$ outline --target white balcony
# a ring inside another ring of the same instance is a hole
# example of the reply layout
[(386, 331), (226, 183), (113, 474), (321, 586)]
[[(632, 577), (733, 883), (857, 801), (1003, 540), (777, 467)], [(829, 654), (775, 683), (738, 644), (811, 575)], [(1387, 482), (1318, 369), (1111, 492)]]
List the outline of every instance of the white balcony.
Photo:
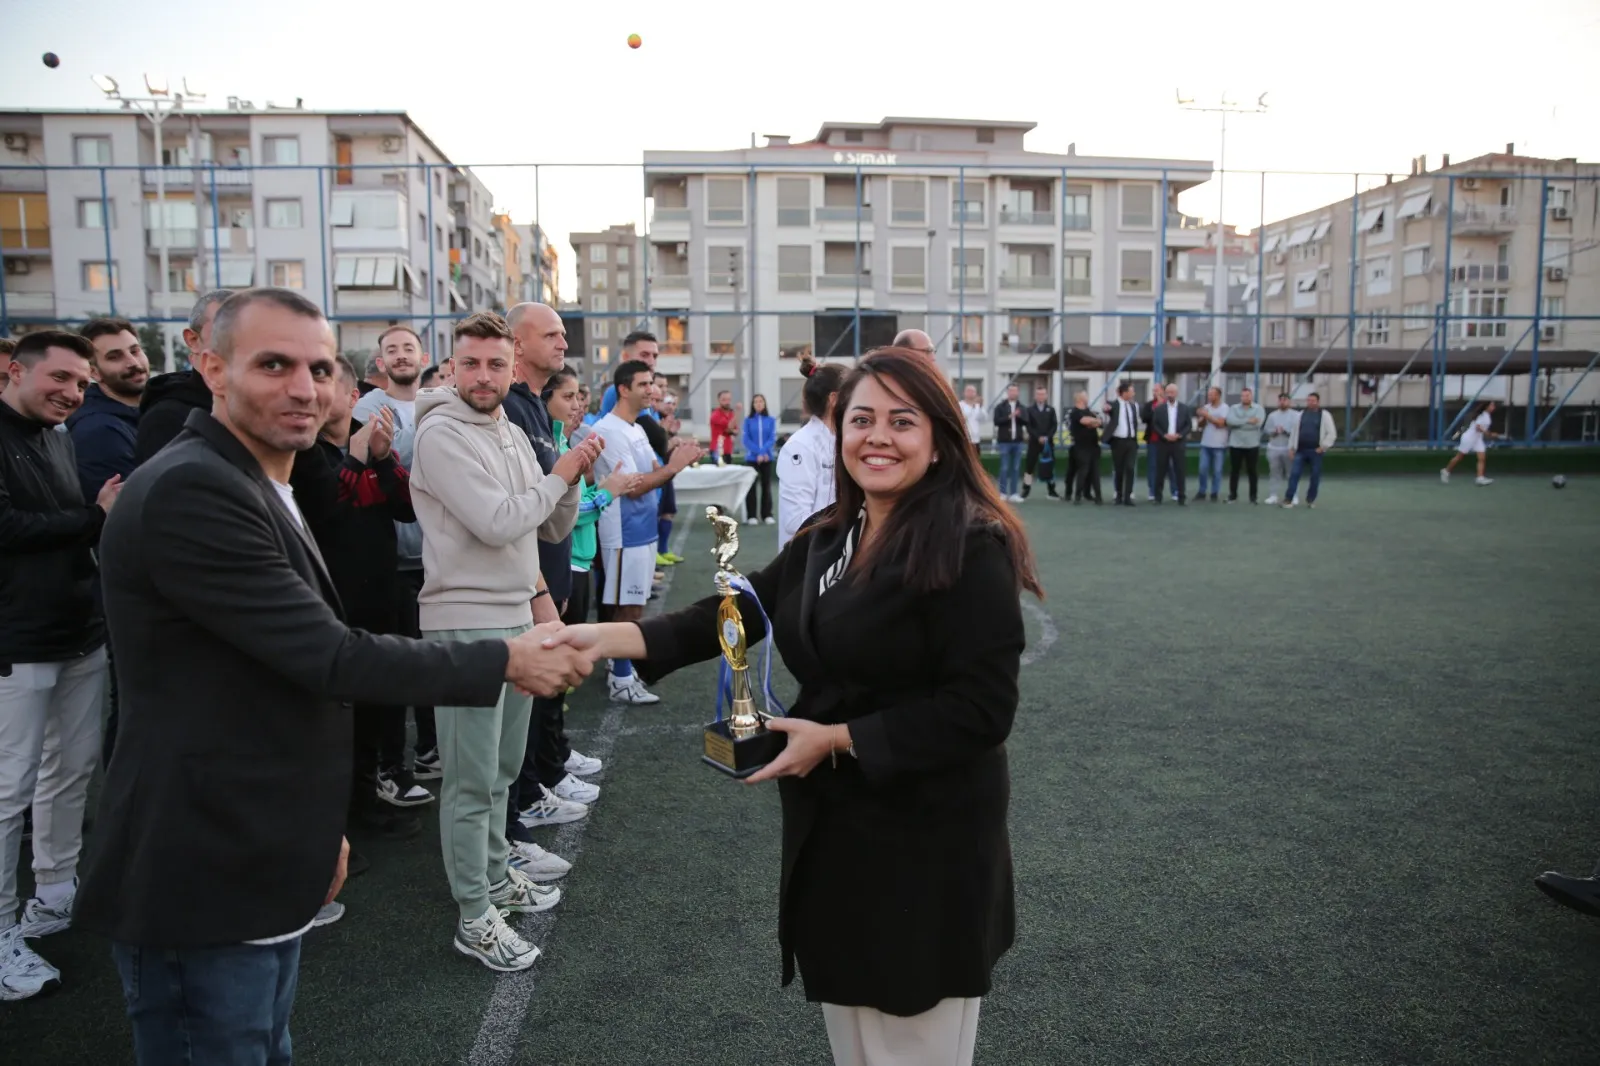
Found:
[(999, 287), (1004, 290), (1054, 291), (1055, 285), (1055, 279), (1048, 276), (1022, 275), (1002, 275), (999, 280)]
[(186, 167), (144, 168), (141, 172), (143, 185), (156, 187), (158, 173), (162, 173), (165, 186), (187, 188), (195, 185), (198, 174), (200, 188), (209, 188), (214, 178), (215, 186), (250, 186), (252, 182), (252, 173), (249, 169), (233, 167), (209, 167), (203, 164), (197, 168), (192, 166)]
[(691, 288), (690, 274), (685, 273), (660, 273), (652, 275), (650, 279), (650, 287), (653, 292), (689, 292)]
[(1452, 215), (1452, 231), (1455, 235), (1486, 234), (1502, 233), (1514, 229), (1517, 223), (1516, 207), (1495, 205), (1490, 206), (1456, 205)]
[(872, 278), (870, 274), (842, 273), (840, 274), (823, 274), (818, 276), (816, 280), (816, 288), (820, 290), (853, 290), (858, 287), (869, 291), (872, 287)]
[(778, 274), (777, 290), (781, 292), (808, 292), (812, 290), (812, 278), (810, 274)]
[(1001, 226), (1033, 226), (1054, 227), (1055, 215), (1051, 209), (1037, 210), (1019, 210), (1008, 207), (1002, 206), (999, 221)]
[[(849, 206), (823, 206), (815, 209), (815, 218), (817, 223), (854, 223), (857, 218), (857, 209), (855, 205)], [(859, 217), (863, 225), (871, 223), (873, 219), (872, 205), (861, 205)]]
[(54, 294), (50, 292), (36, 293), (32, 292), (20, 293), (7, 290), (4, 295), (7, 315), (32, 314), (53, 314), (55, 309)]

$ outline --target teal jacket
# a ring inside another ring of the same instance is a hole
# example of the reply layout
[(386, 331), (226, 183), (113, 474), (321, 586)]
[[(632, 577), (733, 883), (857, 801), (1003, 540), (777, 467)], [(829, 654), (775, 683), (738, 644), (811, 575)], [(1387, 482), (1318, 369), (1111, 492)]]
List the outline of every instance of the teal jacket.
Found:
[[(1229, 442), (1231, 447), (1244, 449), (1260, 447), (1261, 435), (1266, 424), (1267, 413), (1259, 403), (1248, 406), (1241, 404), (1230, 405), (1226, 420), (1231, 433)], [(1251, 419), (1255, 419), (1254, 425), (1248, 424)]]
[[(571, 566), (575, 571), (588, 572), (592, 567), (598, 548), (596, 523), (604, 509), (612, 504), (613, 498), (610, 493), (586, 479), (583, 484), (578, 515), (572, 534)], [(561, 422), (555, 419), (552, 424), (559, 456), (569, 450), (571, 443)]]

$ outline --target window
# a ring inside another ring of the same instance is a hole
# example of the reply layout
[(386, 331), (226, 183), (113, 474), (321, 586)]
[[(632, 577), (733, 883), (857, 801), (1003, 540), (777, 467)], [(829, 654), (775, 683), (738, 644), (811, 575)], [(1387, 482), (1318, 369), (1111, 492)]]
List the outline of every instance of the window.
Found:
[(898, 291), (926, 291), (926, 249), (921, 246), (906, 245), (890, 247), (891, 289)]
[(590, 310), (594, 312), (605, 313), (609, 311), (609, 306), (608, 297), (604, 294), (593, 294), (590, 299)]
[(81, 276), (81, 287), (87, 291), (107, 291), (113, 288), (120, 290), (120, 279), (116, 263), (110, 264), (109, 270), (106, 261), (87, 261), (82, 263)]
[(480, 238), (474, 237), (472, 246), (473, 250), (473, 260), (483, 259), (483, 246)]
[(1154, 317), (1147, 315), (1124, 315), (1118, 317), (1118, 342), (1124, 344), (1138, 344), (1150, 341), (1150, 332)]
[(629, 271), (625, 270), (619, 270), (616, 274), (616, 284), (615, 286), (618, 291), (626, 291), (630, 289), (631, 285), (631, 276)]
[(1088, 296), (1092, 294), (1091, 273), (1091, 256), (1089, 252), (1068, 252), (1063, 259), (1063, 279), (1065, 296)]
[(1315, 320), (1311, 318), (1296, 318), (1295, 323), (1295, 338), (1297, 343), (1312, 341)]
[(630, 248), (625, 245), (618, 245), (615, 260), (616, 264), (620, 266), (626, 266), (630, 264)]
[(981, 179), (963, 179), (958, 177), (950, 180), (952, 203), (951, 226), (958, 226), (964, 221), (967, 225), (983, 225), (986, 199), (986, 183)]
[(262, 143), (264, 163), (271, 165), (296, 165), (300, 163), (299, 141), (297, 136), (265, 136)]
[(445, 281), (441, 278), (435, 280), (436, 292), (436, 303), (440, 306), (448, 306)]
[(111, 225), (113, 229), (116, 223), (115, 202), (110, 200), (90, 199), (82, 199), (77, 202), (77, 224), (80, 229), (106, 229), (106, 215), (108, 211)]
[(109, 136), (74, 136), (73, 141), (75, 163), (80, 166), (108, 166), (112, 164), (111, 141)]
[[(608, 287), (608, 271), (604, 268), (592, 268), (589, 277), (589, 286), (592, 291), (605, 291)], [(590, 247), (604, 247), (596, 245)]]
[(810, 292), (812, 287), (812, 277), (811, 266), (812, 248), (808, 245), (784, 245), (778, 247), (777, 253), (778, 275), (778, 292)]
[(706, 189), (707, 221), (711, 223), (734, 224), (744, 224), (744, 212), (745, 179), (734, 177), (706, 177), (705, 182)]
[(1542, 265), (1548, 269), (1569, 269), (1572, 242), (1569, 238), (1545, 239), (1542, 252)]
[[(1319, 340), (1328, 340), (1333, 334), (1334, 319), (1328, 317), (1318, 318), (1318, 334)], [(1339, 330), (1343, 331), (1344, 327), (1342, 324)]]
[(1121, 227), (1126, 229), (1131, 228), (1153, 228), (1155, 216), (1154, 202), (1155, 186), (1147, 184), (1123, 184), (1121, 188)]
[(1369, 346), (1378, 346), (1388, 344), (1390, 327), (1388, 310), (1385, 308), (1373, 310), (1369, 315), (1366, 323), (1365, 336), (1365, 343)]
[(304, 264), (300, 261), (269, 261), (268, 268), (269, 284), (275, 288), (304, 289)]
[(602, 264), (608, 262), (608, 246), (600, 243), (589, 244), (588, 255), (589, 261), (594, 264)]
[(984, 287), (985, 249), (972, 247), (964, 248), (957, 247), (951, 249), (952, 278), (951, 289), (980, 289)]
[(863, 143), (864, 138), (862, 130), (856, 129), (848, 129), (844, 131), (844, 141), (847, 143)]
[(265, 200), (266, 214), (266, 227), (274, 229), (296, 229), (302, 227), (302, 208), (301, 201), (297, 199)]
[(809, 226), (811, 222), (811, 181), (807, 178), (789, 178), (779, 177), (777, 181), (777, 226)]
[(1453, 339), (1490, 338), (1504, 338), (1507, 334), (1507, 324), (1503, 317), (1506, 313), (1507, 295), (1506, 290), (1464, 289), (1452, 293), (1450, 307), (1451, 320), (1448, 327), (1448, 336)]
[(1154, 252), (1149, 249), (1122, 249), (1120, 253), (1120, 291), (1127, 293), (1147, 293), (1153, 290), (1153, 269)]
[(1268, 323), (1268, 341), (1282, 344), (1285, 334), (1285, 325), (1283, 321), (1279, 320), (1275, 320)]
[(953, 345), (954, 351), (980, 355), (984, 350), (984, 317), (980, 315), (969, 315), (961, 320), (961, 336)]
[(595, 338), (605, 339), (609, 337), (610, 329), (610, 319), (600, 318), (593, 323), (591, 331)]
[(1569, 217), (1573, 191), (1571, 187), (1559, 186), (1550, 186), (1548, 190), (1548, 204), (1551, 214), (1557, 219)]
[(1562, 338), (1563, 324), (1560, 320), (1564, 315), (1564, 296), (1545, 296), (1543, 300), (1543, 308), (1542, 315), (1545, 320), (1541, 324), (1541, 341), (1558, 341)]
[(396, 256), (340, 256), (335, 258), (334, 284), (337, 289), (373, 289), (392, 290), (403, 287), (409, 290), (400, 262)]
[(252, 259), (222, 259), (219, 265), (220, 281), (222, 287), (233, 289), (249, 288), (254, 284), (255, 264)]
[(976, 130), (976, 142), (980, 144), (995, 144), (995, 130), (991, 128), (980, 128)]
[(1066, 230), (1091, 230), (1091, 207), (1092, 189), (1088, 186), (1067, 185), (1063, 205), (1063, 225)]
[(927, 186), (924, 180), (911, 178), (890, 178), (889, 183), (890, 215), (891, 225), (923, 225), (927, 218), (926, 202), (927, 196)]
[(195, 269), (192, 263), (177, 263), (169, 265), (167, 291), (178, 293), (192, 292), (196, 291)]
[(1365, 287), (1367, 295), (1381, 295), (1389, 293), (1391, 289), (1390, 273), (1392, 266), (1391, 258), (1387, 255), (1366, 260), (1364, 267)]
[(427, 225), (426, 214), (420, 211), (417, 216), (417, 221), (416, 240), (423, 243), (427, 242)]
[(1046, 353), (1052, 350), (1051, 337), (1051, 315), (1011, 315), (1002, 347), (1018, 353)]
[(1425, 302), (1406, 303), (1402, 309), (1402, 321), (1401, 328), (1403, 332), (1425, 330), (1431, 327), (1431, 312), (1429, 304)]
[(1426, 274), (1432, 267), (1432, 251), (1430, 245), (1408, 249), (1403, 252), (1403, 260), (1402, 267), (1404, 276), (1416, 276)]
[(1358, 234), (1365, 234), (1376, 235), (1384, 232), (1388, 205), (1382, 205), (1375, 207), (1369, 208), (1361, 214), (1357, 226)]

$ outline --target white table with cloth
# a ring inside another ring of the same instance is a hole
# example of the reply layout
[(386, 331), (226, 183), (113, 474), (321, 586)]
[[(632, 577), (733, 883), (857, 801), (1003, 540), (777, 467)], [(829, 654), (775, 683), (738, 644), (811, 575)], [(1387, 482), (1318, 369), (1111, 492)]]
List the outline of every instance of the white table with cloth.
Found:
[(692, 512), (713, 504), (721, 507), (724, 512), (743, 520), (746, 516), (746, 496), (758, 477), (754, 468), (744, 465), (718, 465), (703, 463), (683, 469), (673, 480), (679, 522), (692, 516)]

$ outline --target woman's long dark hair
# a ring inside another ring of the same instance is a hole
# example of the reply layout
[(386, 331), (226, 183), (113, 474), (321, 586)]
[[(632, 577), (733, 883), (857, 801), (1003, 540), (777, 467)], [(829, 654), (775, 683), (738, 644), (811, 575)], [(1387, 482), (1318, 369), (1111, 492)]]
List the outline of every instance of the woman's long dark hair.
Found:
[(864, 492), (848, 474), (842, 453), (845, 422), (854, 390), (868, 377), (922, 411), (932, 427), (933, 449), (940, 461), (930, 465), (924, 477), (901, 496), (876, 538), (870, 557), (906, 559), (906, 585), (920, 592), (951, 588), (960, 575), (969, 530), (976, 524), (997, 527), (1010, 554), (1019, 589), (1044, 597), (1025, 529), (983, 469), (968, 438), (965, 423), (951, 384), (925, 354), (904, 348), (887, 347), (870, 351), (846, 376), (838, 392), (833, 419), (838, 507), (827, 524), (842, 532), (854, 524), (864, 502)]

